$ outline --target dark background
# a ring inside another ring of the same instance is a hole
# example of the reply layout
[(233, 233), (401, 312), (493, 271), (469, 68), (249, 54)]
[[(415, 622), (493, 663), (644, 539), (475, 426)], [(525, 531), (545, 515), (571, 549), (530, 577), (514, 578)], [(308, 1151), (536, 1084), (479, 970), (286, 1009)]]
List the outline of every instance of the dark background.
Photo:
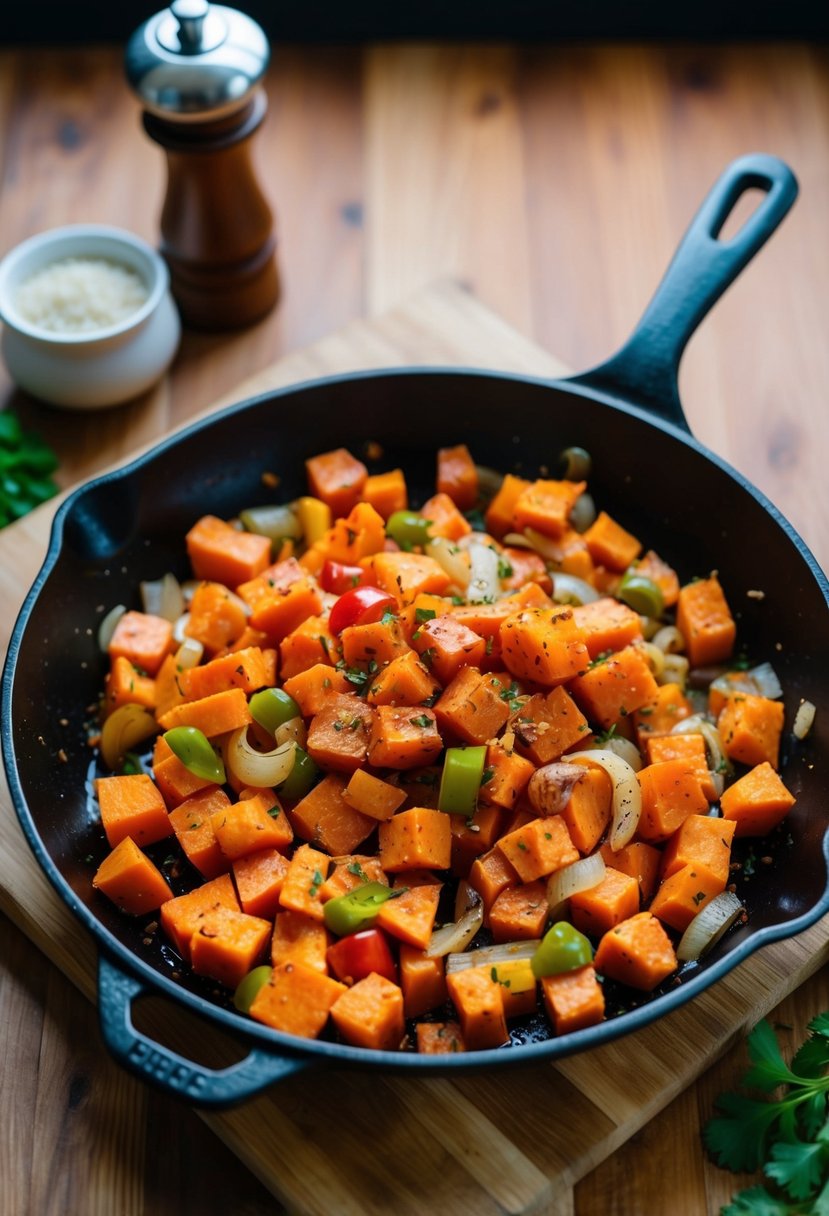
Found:
[[(261, 23), (272, 42), (349, 42), (405, 38), (436, 39), (544, 41), (592, 39), (745, 39), (790, 38), (824, 41), (829, 35), (829, 2), (825, 0), (612, 0), (423, 0), (395, 4), (386, 0), (361, 0), (356, 4), (329, 0), (238, 0), (237, 6)], [(7, 44), (124, 42), (136, 27), (165, 5), (159, 0), (89, 0), (36, 3), (16, 1), (5, 5), (0, 27), (0, 42)]]

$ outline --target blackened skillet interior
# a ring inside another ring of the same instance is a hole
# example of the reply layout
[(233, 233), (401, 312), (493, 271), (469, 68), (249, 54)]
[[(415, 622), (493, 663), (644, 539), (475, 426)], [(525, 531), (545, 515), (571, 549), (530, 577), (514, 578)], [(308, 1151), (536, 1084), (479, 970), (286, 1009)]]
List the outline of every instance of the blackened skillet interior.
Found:
[[(662, 1015), (725, 973), (760, 944), (803, 929), (827, 909), (826, 833), (829, 799), (826, 765), (815, 762), (829, 744), (829, 591), (823, 575), (801, 540), (763, 497), (677, 425), (606, 394), (602, 377), (552, 384), (527, 378), (445, 370), (408, 370), (339, 377), (281, 391), (232, 407), (168, 440), (127, 468), (91, 483), (69, 498), (57, 514), (46, 563), (21, 612), (4, 673), (3, 747), (13, 798), (33, 851), (62, 896), (103, 946), (100, 1003), (106, 1040), (125, 1064), (189, 1099), (219, 1105), (245, 1096), (312, 1058), (432, 1071), (547, 1059), (598, 1044)], [(262, 472), (277, 473), (285, 501), (304, 491), (303, 460), (323, 449), (343, 445), (361, 453), (367, 440), (383, 447), (382, 468), (403, 466), (415, 504), (432, 492), (436, 447), (466, 441), (480, 463), (534, 477), (567, 446), (585, 446), (594, 458), (590, 489), (598, 503), (675, 565), (683, 580), (717, 569), (738, 619), (740, 645), (751, 660), (771, 659), (783, 684), (789, 726), (801, 697), (818, 705), (815, 730), (802, 745), (787, 741), (783, 778), (799, 801), (774, 846), (774, 865), (757, 864), (740, 891), (751, 917), (707, 958), (618, 1018), (561, 1039), (552, 1038), (542, 1020), (526, 1028), (522, 1048), (473, 1053), (440, 1060), (366, 1051), (328, 1042), (299, 1042), (257, 1025), (210, 999), (204, 982), (186, 975), (175, 981), (170, 953), (158, 940), (149, 948), (142, 943), (144, 917), (136, 927), (90, 887), (94, 864), (106, 850), (88, 787), (90, 756), (83, 744), (85, 720), (100, 691), (104, 673), (95, 635), (102, 613), (117, 603), (134, 604), (137, 583), (168, 571), (187, 575), (183, 536), (196, 517), (207, 510), (224, 517), (274, 496), (262, 486)], [(222, 1084), (196, 1070), (170, 1081), (168, 1052), (157, 1060), (129, 1023), (129, 1002), (149, 985), (243, 1034), (254, 1046), (247, 1072)]]

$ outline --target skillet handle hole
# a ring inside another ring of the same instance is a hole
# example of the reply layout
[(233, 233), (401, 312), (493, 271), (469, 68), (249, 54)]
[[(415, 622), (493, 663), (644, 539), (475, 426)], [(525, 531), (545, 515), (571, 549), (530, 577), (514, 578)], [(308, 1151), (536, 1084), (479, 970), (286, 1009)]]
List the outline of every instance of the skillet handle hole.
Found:
[(757, 187), (749, 187), (742, 192), (724, 218), (722, 222), (712, 235), (715, 239), (725, 243), (732, 241), (738, 237), (750, 219), (756, 212), (768, 193)]

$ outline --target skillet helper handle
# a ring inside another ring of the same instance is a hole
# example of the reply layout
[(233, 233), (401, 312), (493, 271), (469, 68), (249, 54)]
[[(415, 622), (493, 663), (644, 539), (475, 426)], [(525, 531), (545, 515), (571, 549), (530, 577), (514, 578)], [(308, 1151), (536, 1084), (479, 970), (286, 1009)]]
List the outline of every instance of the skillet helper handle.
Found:
[[(799, 187), (790, 167), (774, 156), (759, 153), (746, 155), (732, 162), (714, 185), (690, 225), (676, 253), (636, 329), (624, 346), (610, 360), (568, 381), (628, 400), (645, 408), (650, 413), (689, 431), (678, 393), (677, 377), (680, 360), (689, 338), (719, 298), (776, 229), (795, 201)], [(760, 189), (765, 195), (735, 236), (723, 241), (718, 236), (741, 196), (749, 189)]]
[(211, 1069), (189, 1060), (138, 1031), (132, 1021), (131, 1010), (133, 1001), (151, 990), (138, 979), (122, 971), (112, 960), (100, 954), (98, 975), (99, 1015), (103, 1037), (109, 1050), (122, 1066), (163, 1091), (196, 1106), (220, 1109), (252, 1097), (269, 1086), (306, 1067), (308, 1062), (299, 1056), (281, 1055), (254, 1047), (243, 1059), (224, 1069)]

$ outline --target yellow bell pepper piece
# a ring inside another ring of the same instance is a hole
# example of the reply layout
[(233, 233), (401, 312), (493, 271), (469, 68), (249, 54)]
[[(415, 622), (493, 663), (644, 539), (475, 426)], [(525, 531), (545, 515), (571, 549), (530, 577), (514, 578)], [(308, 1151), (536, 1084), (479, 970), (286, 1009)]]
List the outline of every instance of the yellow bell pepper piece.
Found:
[(310, 547), (323, 538), (332, 524), (331, 510), (326, 503), (312, 496), (304, 496), (297, 501), (297, 511), (306, 545)]

